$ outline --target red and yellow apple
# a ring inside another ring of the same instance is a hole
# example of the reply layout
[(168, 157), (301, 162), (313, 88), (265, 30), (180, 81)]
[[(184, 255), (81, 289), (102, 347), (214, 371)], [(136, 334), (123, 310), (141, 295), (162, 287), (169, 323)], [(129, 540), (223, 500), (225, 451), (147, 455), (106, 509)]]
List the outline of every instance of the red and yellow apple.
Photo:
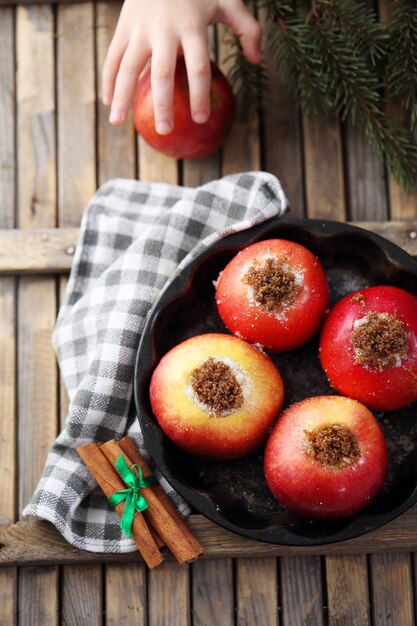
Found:
[(211, 61), (211, 86), (210, 90), (211, 112), (208, 121), (200, 125), (193, 121), (189, 102), (190, 94), (184, 57), (178, 56), (174, 80), (173, 106), (174, 128), (169, 134), (161, 135), (155, 130), (154, 111), (151, 84), (151, 71), (149, 67), (140, 78), (138, 82), (135, 94), (133, 108), (134, 124), (137, 131), (148, 144), (160, 152), (178, 159), (194, 159), (203, 157), (217, 150), (224, 142), (231, 129), (234, 116), (234, 94), (225, 76), (215, 64)]
[(360, 290), (341, 299), (331, 310), (323, 325), (320, 340), (320, 360), (330, 384), (341, 393), (356, 399), (375, 410), (395, 410), (417, 400), (417, 298), (405, 290), (390, 286), (377, 286)]
[(211, 459), (236, 459), (253, 452), (264, 440), (282, 408), (284, 392), (282, 380), (277, 369), (269, 357), (243, 340), (229, 335), (212, 333), (196, 336), (181, 343), (163, 356), (153, 373), (150, 384), (150, 399), (153, 412), (163, 431), (181, 448), (195, 455)]
[(236, 335), (274, 351), (286, 351), (298, 347), (312, 338), (319, 328), (329, 301), (329, 291), (326, 275), (318, 259), (305, 247), (295, 242), (279, 239), (271, 239), (252, 244), (239, 252), (227, 265), (220, 275), (216, 286), (216, 302), (219, 313), (227, 328)]
[(382, 489), (387, 469), (387, 451), (383, 433), (373, 414), (360, 402), (341, 396), (315, 396), (294, 404), (281, 414), (268, 440), (265, 451), (264, 466), (266, 481), (274, 497), (291, 512), (310, 519), (333, 520), (349, 516), (361, 510)]

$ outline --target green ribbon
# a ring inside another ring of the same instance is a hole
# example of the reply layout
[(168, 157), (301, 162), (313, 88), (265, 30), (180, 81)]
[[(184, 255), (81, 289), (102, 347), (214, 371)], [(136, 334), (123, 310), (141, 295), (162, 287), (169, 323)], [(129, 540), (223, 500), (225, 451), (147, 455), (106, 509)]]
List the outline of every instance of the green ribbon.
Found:
[[(128, 537), (132, 537), (131, 530), (135, 511), (145, 511), (148, 507), (148, 503), (144, 496), (140, 493), (141, 489), (157, 484), (156, 478), (152, 475), (143, 479), (141, 468), (135, 464), (130, 467), (127, 464), (121, 453), (115, 464), (118, 471), (125, 484), (130, 487), (116, 492), (109, 498), (110, 504), (115, 507), (125, 500), (125, 505), (120, 524), (122, 530)], [(137, 476), (134, 470), (136, 468)]]

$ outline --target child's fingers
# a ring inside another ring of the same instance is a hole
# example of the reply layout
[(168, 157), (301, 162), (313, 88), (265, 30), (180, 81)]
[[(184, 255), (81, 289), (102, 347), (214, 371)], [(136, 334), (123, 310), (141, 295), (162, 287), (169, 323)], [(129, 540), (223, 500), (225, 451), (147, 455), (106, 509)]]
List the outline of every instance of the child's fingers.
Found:
[(149, 49), (141, 44), (131, 41), (126, 50), (120, 63), (115, 83), (114, 91), (109, 120), (113, 124), (117, 125), (123, 123), (126, 118), (134, 93), (138, 77), (145, 65), (150, 55)]
[(153, 47), (151, 69), (151, 78), (153, 105), (154, 109), (155, 129), (160, 134), (167, 134), (173, 130), (173, 97), (174, 75), (175, 70), (178, 46), (177, 40), (166, 36), (159, 41), (157, 46)]
[(112, 40), (108, 50), (102, 71), (102, 101), (107, 107), (111, 104), (113, 97), (115, 83), (117, 74), (122, 58), (128, 44), (123, 40), (115, 35)]
[(195, 122), (200, 123), (206, 122), (210, 114), (210, 88), (211, 74), (210, 63), (208, 53), (208, 45), (207, 28), (202, 26), (201, 30), (193, 32), (186, 33), (182, 40), (182, 45), (187, 69), (187, 73), (190, 93), (190, 104), (192, 117)]
[(228, 25), (238, 36), (244, 53), (248, 60), (252, 63), (259, 63), (261, 59), (260, 42), (261, 44), (262, 30), (260, 25), (240, 0), (233, 7), (228, 9), (224, 16), (224, 23)]

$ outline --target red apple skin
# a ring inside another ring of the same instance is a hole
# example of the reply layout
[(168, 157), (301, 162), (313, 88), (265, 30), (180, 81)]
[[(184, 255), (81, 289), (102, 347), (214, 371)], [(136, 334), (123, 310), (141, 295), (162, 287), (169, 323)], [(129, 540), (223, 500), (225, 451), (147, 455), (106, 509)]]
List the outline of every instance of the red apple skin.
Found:
[[(387, 470), (388, 457), (384, 436), (380, 427), (372, 414), (365, 406), (354, 400), (339, 396), (316, 396), (302, 401), (293, 405), (281, 414), (268, 440), (265, 451), (264, 466), (266, 481), (274, 497), (293, 513), (310, 519), (325, 520), (334, 520), (352, 515), (362, 509), (382, 488)], [(343, 424), (352, 430), (357, 439), (361, 455), (358, 463), (340, 469), (325, 467), (305, 452), (306, 440), (305, 432), (326, 424)]]
[[(260, 241), (245, 248), (232, 259), (221, 273), (216, 287), (216, 300), (218, 311), (224, 323), (231, 332), (253, 343), (259, 344), (272, 351), (280, 352), (295, 349), (310, 340), (318, 330), (329, 303), (329, 289), (326, 275), (318, 259), (305, 247), (295, 242), (278, 239)], [(303, 274), (303, 286), (294, 304), (288, 307), (284, 320), (266, 311), (250, 300), (248, 286), (242, 279), (255, 259), (266, 257), (281, 257), (288, 256), (288, 263)]]
[(224, 142), (231, 129), (234, 116), (235, 101), (233, 92), (226, 78), (217, 66), (211, 61), (211, 111), (209, 119), (203, 124), (197, 124), (192, 120), (189, 99), (190, 95), (184, 57), (178, 57), (175, 74), (173, 100), (174, 122), (174, 127), (171, 133), (164, 135), (158, 134), (155, 128), (153, 103), (151, 85), (151, 69), (147, 69), (138, 81), (134, 99), (133, 110), (134, 124), (137, 131), (148, 144), (160, 152), (178, 159), (195, 159), (203, 157), (217, 150)]
[[(194, 455), (210, 459), (235, 459), (240, 458), (254, 451), (265, 439), (282, 408), (284, 395), (283, 382), (277, 369), (269, 357), (241, 339), (229, 335), (210, 333), (186, 340), (165, 354), (154, 371), (150, 383), (150, 399), (153, 412), (159, 424), (164, 431), (178, 446)], [(232, 359), (250, 382), (250, 388), (243, 406), (230, 414), (222, 417), (213, 417), (192, 401), (186, 391), (191, 371), (209, 357)]]
[[(319, 354), (321, 363), (331, 386), (341, 393), (358, 400), (373, 410), (395, 410), (417, 400), (417, 298), (405, 290), (390, 286), (377, 286), (357, 291), (344, 297), (330, 311), (323, 325), (321, 332)], [(408, 352), (399, 367), (390, 367), (384, 371), (369, 368), (355, 362), (355, 356), (351, 341), (351, 335), (354, 322), (371, 312), (385, 312), (395, 315), (401, 322), (408, 335)], [(351, 300), (358, 295), (363, 296), (363, 302)]]

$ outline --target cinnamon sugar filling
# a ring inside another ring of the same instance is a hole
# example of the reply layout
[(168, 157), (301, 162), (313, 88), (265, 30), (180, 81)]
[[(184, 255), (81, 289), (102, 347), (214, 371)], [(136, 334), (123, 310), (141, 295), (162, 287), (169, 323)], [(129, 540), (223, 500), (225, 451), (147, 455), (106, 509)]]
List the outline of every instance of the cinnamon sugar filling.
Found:
[(210, 357), (191, 372), (190, 381), (191, 387), (200, 403), (215, 417), (222, 417), (240, 408), (244, 401), (244, 396), (242, 388), (237, 379), (231, 367), (222, 361)]
[(321, 465), (336, 469), (341, 469), (358, 461), (360, 457), (360, 449), (356, 437), (348, 427), (342, 424), (330, 424), (321, 426), (311, 431), (305, 431), (307, 441), (305, 449), (308, 455), (315, 459)]
[(372, 312), (361, 318), (356, 320), (354, 324), (351, 339), (354, 348), (355, 362), (366, 367), (382, 372), (391, 367), (397, 367), (401, 365), (401, 359), (407, 355), (407, 349), (408, 339), (407, 334), (401, 322), (395, 315), (387, 313)]
[(290, 306), (294, 303), (301, 288), (300, 276), (296, 272), (288, 263), (288, 259), (285, 255), (278, 257), (269, 257), (260, 262), (256, 258), (243, 277), (243, 281), (251, 287), (253, 299), (256, 303), (267, 312), (282, 312), (286, 307)]

